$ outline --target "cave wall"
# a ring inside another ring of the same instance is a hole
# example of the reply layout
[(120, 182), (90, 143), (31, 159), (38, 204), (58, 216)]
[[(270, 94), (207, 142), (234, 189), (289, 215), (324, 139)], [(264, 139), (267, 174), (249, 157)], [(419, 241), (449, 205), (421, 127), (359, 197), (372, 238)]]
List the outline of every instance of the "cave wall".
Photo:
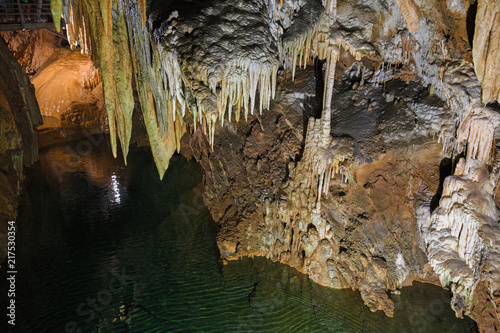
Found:
[[(76, 140), (94, 134), (108, 133), (108, 123), (104, 106), (102, 81), (99, 69), (95, 67), (88, 55), (84, 54), (78, 50), (71, 50), (65, 36), (46, 29), (0, 32), (0, 36), (4, 39), (16, 59), (30, 79), (35, 88), (35, 93), (43, 119), (43, 125), (38, 127), (38, 139), (39, 147), (47, 146), (55, 143), (70, 140)], [(140, 123), (137, 127), (144, 126)]]
[(30, 76), (32, 76), (40, 70), (44, 64), (53, 54), (55, 52), (63, 47), (64, 41), (61, 37), (45, 29), (38, 30), (10, 31), (4, 31), (0, 32), (0, 36), (4, 39), (12, 53), (26, 73)]
[(10, 51), (2, 38), (0, 38), (0, 121), (0, 232), (0, 263), (7, 255), (7, 222), (16, 218), (18, 203), (17, 199), (21, 189), (21, 181), (23, 177), (23, 168), (32, 164), (38, 160), (38, 146), (36, 132), (36, 127), (43, 123), (35, 96), (34, 89), (27, 76)]
[[(341, 46), (336, 77), (339, 88), (333, 91), (332, 113), (302, 123), (296, 122), (287, 129), (275, 109), (287, 109), (286, 115), (310, 114), (310, 111), (289, 105), (278, 98), (275, 104), (245, 132), (222, 130), (216, 136), (214, 150), (207, 153), (208, 145), (195, 135), (192, 144), (207, 173), (206, 203), (221, 226), (218, 242), (223, 258), (229, 260), (250, 256), (264, 256), (292, 266), (305, 273), (314, 281), (331, 287), (359, 289), (366, 304), (373, 310), (382, 310), (393, 316), (393, 306), (388, 293), (417, 280), (440, 284), (454, 291), (452, 306), (458, 316), (469, 315), (477, 321), (481, 331), (499, 331), (499, 316), (496, 310), (498, 287), (498, 212), (494, 202), (498, 174), (494, 143), (498, 135), (498, 110), (494, 104), (483, 106), (495, 84), (476, 76), (473, 71), (470, 32), (466, 28), (468, 2), (397, 1), (384, 3), (375, 1), (343, 1), (337, 3), (337, 30), (333, 35)], [(291, 128), (305, 134), (290, 147), (283, 138)], [(296, 92), (290, 99), (303, 102), (300, 88), (278, 86), (278, 97), (285, 91)], [(434, 97), (429, 97), (413, 84), (426, 86)], [(342, 92), (347, 84), (353, 88), (346, 98)], [(395, 89), (394, 85), (405, 86), (409, 81), (412, 88)], [(493, 48), (489, 61), (496, 62)], [(479, 41), (476, 48), (490, 44)], [(266, 148), (260, 151), (254, 141)], [(357, 71), (349, 67), (356, 61)], [(231, 142), (229, 150), (223, 142)], [(460, 154), (464, 157), (456, 167)], [(376, 90), (381, 83), (385, 89)]]
[[(223, 260), (232, 260), (247, 256), (263, 256), (289, 265), (308, 275), (313, 281), (329, 287), (360, 289), (363, 298), (372, 310), (382, 310), (393, 316), (393, 305), (386, 293), (410, 284), (414, 280), (439, 283), (429, 264), (422, 247), (416, 220), (421, 202), (430, 203), (438, 191), (441, 164), (445, 156), (442, 145), (431, 134), (431, 129), (421, 113), (425, 108), (427, 117), (446, 118), (449, 109), (417, 83), (408, 84), (400, 82), (387, 89), (368, 82), (361, 88), (344, 76), (345, 82), (335, 90), (334, 95), (343, 109), (334, 106), (332, 126), (336, 134), (333, 144), (339, 146), (344, 144), (348, 156), (330, 182), (328, 192), (318, 199), (317, 185), (318, 179), (305, 163), (304, 150), (306, 115), (317, 106), (314, 70), (300, 73), (299, 78), (280, 87), (276, 103), (260, 117), (253, 117), (247, 122), (229, 126), (216, 133), (213, 151), (209, 148), (209, 143), (201, 133), (194, 133), (190, 138), (194, 155), (205, 169), (205, 198), (214, 218), (221, 226), (218, 236), (218, 243)], [(391, 135), (394, 128), (407, 129), (406, 133), (399, 133), (409, 141)], [(367, 113), (365, 103), (372, 103)], [(393, 96), (387, 101), (384, 94)], [(362, 120), (368, 116), (372, 121)], [(402, 90), (398, 85), (407, 86)]]

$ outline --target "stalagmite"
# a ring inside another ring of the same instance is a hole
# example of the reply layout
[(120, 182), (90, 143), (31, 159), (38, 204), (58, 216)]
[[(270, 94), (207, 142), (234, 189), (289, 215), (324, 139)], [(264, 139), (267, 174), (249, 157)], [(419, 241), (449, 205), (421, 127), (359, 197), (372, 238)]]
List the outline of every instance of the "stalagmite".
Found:
[[(500, 282), (489, 272), (500, 272), (500, 263), (498, 259), (500, 251), (500, 243), (495, 240), (500, 238), (499, 217), (494, 198), (494, 185), (498, 180), (498, 172), (490, 173), (490, 167), (498, 168), (498, 162), (494, 160), (496, 133), (500, 127), (500, 114), (488, 106), (481, 106), (480, 91), (477, 87), (478, 83), (471, 72), (464, 68), (459, 71), (441, 72), (441, 80), (446, 96), (467, 96), (461, 99), (449, 98), (450, 103), (453, 108), (458, 124), (455, 147), (458, 152), (466, 151), (466, 156), (459, 161), (452, 176), (447, 177), (444, 182), (442, 196), (438, 207), (427, 221), (423, 220), (418, 222), (425, 249), (431, 265), (438, 275), (443, 286), (451, 287), (454, 294), (452, 305), (457, 315), (469, 314), (473, 311), (481, 311), (474, 303), (477, 291), (484, 284), (489, 286), (492, 300), (500, 290)], [(465, 73), (469, 74), (472, 79), (468, 78)], [(464, 81), (463, 85), (458, 83)]]

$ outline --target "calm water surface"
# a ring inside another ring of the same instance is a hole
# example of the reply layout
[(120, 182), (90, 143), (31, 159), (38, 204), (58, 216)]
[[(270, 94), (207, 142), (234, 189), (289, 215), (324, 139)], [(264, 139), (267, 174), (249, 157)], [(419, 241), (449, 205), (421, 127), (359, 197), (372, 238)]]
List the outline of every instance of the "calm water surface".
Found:
[[(18, 220), (17, 249), (17, 324), (11, 332), (305, 332), (475, 332), (475, 325), (470, 319), (458, 320), (449, 307), (450, 294), (434, 286), (419, 284), (402, 290), (401, 295), (391, 295), (396, 305), (395, 318), (388, 318), (381, 313), (371, 313), (363, 303), (358, 293), (350, 290), (334, 290), (319, 286), (291, 268), (260, 258), (240, 260), (221, 265), (216, 240), (217, 227), (202, 201), (202, 170), (197, 163), (175, 155), (164, 178), (160, 181), (150, 153), (135, 148), (130, 154), (127, 167), (118, 159), (113, 159), (106, 139), (95, 138), (86, 145), (82, 141), (56, 145), (42, 150), (40, 166), (34, 169), (26, 182)], [(128, 313), (126, 320), (119, 319), (120, 305), (125, 305)], [(3, 267), (0, 271), (3, 282), (6, 274)]]

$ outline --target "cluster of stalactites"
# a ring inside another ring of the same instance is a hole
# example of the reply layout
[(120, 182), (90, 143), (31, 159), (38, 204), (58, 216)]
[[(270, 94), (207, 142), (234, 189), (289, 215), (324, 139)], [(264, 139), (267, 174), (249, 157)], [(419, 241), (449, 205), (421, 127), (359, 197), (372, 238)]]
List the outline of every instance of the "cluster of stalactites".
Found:
[(283, 42), (283, 50), (289, 58), (289, 63), (292, 73), (292, 79), (294, 79), (297, 65), (297, 60), (300, 67), (306, 68), (307, 63), (311, 58), (313, 49), (316, 53), (317, 57), (322, 60), (326, 59), (328, 51), (329, 23), (329, 18), (323, 14), (323, 18), (314, 25), (304, 34), (298, 35), (294, 38), (291, 38)]
[[(213, 107), (213, 103), (207, 103), (206, 93), (194, 94), (196, 101), (196, 106), (193, 110), (194, 118), (199, 120), (209, 137), (209, 141), (213, 145), (215, 126), (218, 119), (223, 126), (226, 114), (230, 123), (233, 118), (233, 111), (236, 122), (240, 120), (242, 108), (246, 121), (248, 113), (253, 114), (257, 92), (259, 97), (259, 112), (269, 108), (270, 102), (275, 96), (279, 62), (268, 62), (260, 63), (253, 60), (241, 58), (236, 58), (224, 65), (225, 69), (222, 74), (216, 75), (210, 72), (209, 68), (202, 67), (192, 71), (194, 78), (204, 83), (216, 97), (216, 113)], [(306, 32), (294, 34), (294, 38), (290, 38), (284, 41), (280, 51), (280, 59), (289, 59), (287, 63), (292, 71), (292, 77), (294, 77), (298, 58), (299, 66), (304, 68), (314, 52), (320, 59), (329, 59), (329, 42), (330, 18), (324, 13), (314, 18), (317, 22), (308, 25)], [(330, 12), (336, 10), (336, 0), (330, 0), (324, 4)], [(284, 6), (282, 1), (280, 7)]]
[[(93, 61), (99, 64), (103, 83), (105, 106), (109, 122), (110, 138), (114, 156), (117, 156), (118, 136), (125, 162), (132, 131), (132, 114), (135, 106), (132, 83), (136, 84), (140, 103), (153, 153), (160, 175), (164, 174), (174, 150), (179, 148), (180, 135), (186, 130), (183, 121), (187, 108), (193, 115), (194, 125), (201, 124), (213, 146), (216, 123), (219, 119), (223, 125), (226, 114), (230, 122), (233, 118), (239, 121), (242, 109), (246, 120), (249, 112), (253, 114), (254, 107), (258, 103), (260, 112), (270, 107), (270, 102), (275, 96), (279, 61), (260, 63), (254, 60), (236, 58), (224, 66), (225, 70), (219, 76), (209, 75), (207, 67), (193, 72), (194, 79), (203, 82), (214, 96), (208, 98), (193, 87), (193, 83), (185, 78), (176, 51), (151, 38), (150, 33), (144, 24), (146, 20), (146, 0), (52, 0), (52, 9), (57, 27), (58, 17), (64, 17), (70, 47), (81, 47), (82, 52), (90, 55)], [(294, 75), (298, 57), (300, 66), (305, 65), (314, 52), (320, 59), (327, 59), (328, 67), (331, 67), (331, 47), (328, 41), (331, 17), (323, 13), (315, 23), (286, 42), (282, 50), (289, 56)], [(336, 7), (336, 0), (322, 2), (330, 14)], [(193, 97), (188, 105), (186, 94)], [(337, 51), (334, 61), (339, 56)]]
[[(119, 138), (123, 156), (126, 162), (132, 130), (132, 114), (135, 106), (132, 82), (135, 81), (148, 134), (156, 164), (162, 178), (173, 152), (180, 149), (180, 136), (185, 132), (185, 127), (180, 121), (175, 119), (176, 106), (180, 104), (180, 114), (184, 115), (184, 100), (178, 88), (181, 80), (180, 70), (175, 56), (170, 52), (153, 48), (153, 55), (149, 54), (150, 46), (149, 35), (145, 26), (146, 0), (85, 0), (81, 1), (71, 0), (53, 0), (51, 6), (56, 23), (61, 16), (65, 19), (68, 38), (71, 47), (81, 46), (82, 52), (89, 54), (94, 62), (99, 64), (103, 83), (104, 100), (109, 123), (110, 139), (114, 156), (117, 157), (117, 137)], [(169, 130), (173, 133), (169, 136), (165, 135)]]
[[(132, 67), (131, 54), (128, 43), (128, 33), (126, 24), (124, 3), (120, 1), (114, 2), (110, 0), (88, 0), (84, 1), (65, 1), (61, 8), (61, 13), (66, 22), (68, 39), (72, 47), (80, 45), (83, 52), (91, 55), (94, 61), (99, 63), (103, 81), (104, 97), (109, 126), (112, 147), (114, 156), (117, 157), (117, 135), (120, 140), (122, 151), (126, 161), (132, 129), (132, 114), (134, 107), (134, 102), (132, 86)], [(61, 2), (57, 0), (53, 2)]]
[[(225, 65), (225, 71), (219, 76), (209, 75), (209, 68), (203, 68), (193, 71), (194, 78), (208, 86), (217, 99), (217, 112), (214, 112), (212, 103), (206, 103), (206, 94), (195, 95), (197, 101), (195, 110), (194, 119), (199, 119), (209, 136), (209, 141), (213, 145), (215, 126), (217, 120), (224, 124), (225, 115), (227, 111), (229, 123), (233, 119), (232, 115), (234, 111), (234, 118), (239, 122), (242, 107), (246, 121), (249, 112), (253, 115), (257, 91), (259, 95), (259, 112), (269, 108), (270, 101), (274, 99), (277, 81), (278, 62), (272, 63), (260, 63), (246, 59), (237, 58)], [(337, 62), (338, 52), (333, 52), (329, 40), (332, 17), (336, 12), (336, 0), (327, 0), (322, 2), (327, 12), (313, 18), (316, 22), (307, 25), (307, 30), (293, 35), (293, 38), (284, 39), (281, 49), (281, 59), (288, 59), (287, 63), (292, 71), (292, 78), (294, 77), (298, 59), (299, 67), (306, 68), (307, 63), (314, 53), (319, 59), (326, 60), (329, 68), (332, 61)], [(284, 2), (279, 2), (281, 8)]]
[(233, 118), (233, 111), (236, 122), (240, 120), (242, 108), (246, 121), (249, 113), (253, 114), (258, 96), (259, 113), (261, 114), (264, 109), (269, 109), (270, 103), (275, 96), (277, 81), (278, 62), (274, 63), (260, 63), (246, 59), (238, 58), (225, 65), (225, 69), (223, 73), (217, 77), (213, 75), (208, 75), (208, 68), (202, 68), (198, 71), (194, 71), (194, 78), (208, 86), (210, 91), (216, 98), (216, 105), (214, 109), (213, 103), (208, 102), (207, 93), (196, 88), (192, 89), (196, 100), (196, 106), (193, 110), (194, 119), (207, 128), (210, 143), (213, 145), (216, 121), (220, 120), (223, 126), (227, 111), (229, 123)]
[(144, 25), (145, 11), (129, 0), (127, 26), (128, 24), (130, 46), (132, 50), (132, 56), (134, 68), (136, 86), (142, 111), (152, 150), (154, 159), (161, 177), (167, 169), (171, 157), (175, 151), (180, 152), (180, 140), (186, 129), (183, 119), (187, 106), (182, 89), (186, 84), (176, 54), (170, 50), (166, 50), (160, 43), (155, 43), (151, 40), (149, 31)]

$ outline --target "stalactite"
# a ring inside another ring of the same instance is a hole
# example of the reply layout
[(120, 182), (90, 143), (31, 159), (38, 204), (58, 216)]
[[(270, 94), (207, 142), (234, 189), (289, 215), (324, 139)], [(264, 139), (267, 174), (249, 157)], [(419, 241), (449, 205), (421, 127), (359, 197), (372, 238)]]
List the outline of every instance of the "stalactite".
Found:
[[(326, 59), (327, 55), (328, 39), (330, 27), (330, 18), (324, 11), (322, 7), (313, 7), (314, 2), (311, 2), (311, 5), (303, 7), (297, 15), (301, 18), (301, 21), (292, 27), (283, 37), (283, 47), (284, 57), (289, 58), (289, 66), (292, 71), (292, 80), (295, 76), (295, 72), (298, 58), (299, 66), (305, 68), (311, 56), (311, 51), (314, 50), (319, 59)], [(309, 15), (310, 12), (317, 12), (317, 15)]]
[[(294, 2), (290, 8), (299, 8), (307, 16), (295, 15), (294, 23), (277, 54), (266, 49), (252, 58), (245, 55), (238, 55), (214, 68), (212, 63), (201, 60), (186, 62), (179, 58), (178, 50), (164, 39), (164, 31), (150, 32), (146, 26), (146, 0), (67, 0), (52, 0), (55, 22), (62, 14), (67, 26), (68, 40), (72, 48), (80, 46), (83, 53), (89, 54), (94, 62), (99, 64), (103, 85), (105, 104), (109, 122), (110, 138), (114, 156), (117, 156), (117, 136), (126, 162), (131, 132), (131, 120), (134, 104), (131, 82), (134, 76), (141, 107), (147, 126), (148, 134), (154, 147), (153, 152), (160, 174), (164, 172), (170, 155), (171, 144), (162, 143), (164, 139), (169, 141), (180, 131), (169, 133), (183, 124), (186, 109), (193, 114), (194, 126), (202, 123), (213, 146), (216, 124), (219, 119), (222, 125), (227, 114), (228, 119), (239, 121), (242, 111), (246, 120), (257, 105), (260, 113), (269, 108), (271, 100), (275, 97), (278, 67), (285, 54), (289, 56), (293, 73), (299, 57), (299, 66), (305, 66), (313, 53), (331, 65), (329, 45), (330, 21), (320, 1), (311, 1), (300, 7)], [(328, 1), (324, 5), (330, 15), (336, 7), (336, 1)], [(254, 5), (259, 5), (261, 0), (253, 0)], [(270, 10), (282, 10), (273, 6)], [(189, 79), (184, 75), (189, 70)], [(189, 104), (185, 99), (189, 95)]]
[(52, 15), (54, 18), (54, 24), (57, 31), (60, 32), (61, 30), (60, 22), (61, 18), (63, 3), (62, 5), (63, 0), (51, 0), (50, 8), (51, 10)]
[(168, 136), (163, 136), (158, 126), (155, 109), (154, 98), (149, 84), (146, 85), (146, 90), (148, 105), (142, 107), (145, 125), (147, 130), (153, 155), (160, 177), (162, 179), (169, 164), (170, 159), (174, 152), (180, 150), (180, 139), (186, 130), (185, 123), (183, 126), (178, 118), (175, 122), (171, 113), (169, 115), (169, 121)]
[(94, 0), (94, 4), (90, 5), (93, 9), (100, 9), (100, 18), (102, 18), (102, 27), (94, 26), (91, 31), (101, 31), (98, 43), (99, 43), (97, 50), (100, 62), (101, 73), (103, 78), (103, 88), (105, 105), (108, 118), (110, 137), (112, 150), (115, 157), (117, 156), (116, 127), (116, 112), (117, 102), (115, 82), (114, 63), (115, 59), (114, 55), (113, 38), (112, 2), (112, 0), (103, 0), (99, 2), (97, 7), (96, 5), (97, 1)]
[(117, 2), (116, 7), (114, 23), (116, 27), (113, 30), (114, 62), (114, 71), (116, 88), (117, 104), (115, 117), (116, 119), (118, 136), (120, 140), (122, 152), (126, 163), (132, 130), (132, 116), (134, 108), (134, 101), (132, 85), (132, 78), (133, 70), (131, 60), (131, 54), (128, 41), (128, 33), (125, 18), (125, 13), (122, 2)]
[[(170, 71), (167, 75), (164, 71), (161, 76), (154, 76), (151, 72), (153, 67), (155, 73), (161, 73), (164, 63), (173, 60), (169, 52), (163, 55), (169, 57), (168, 61), (158, 61), (155, 65), (151, 58), (155, 56), (157, 60), (161, 54), (157, 48), (154, 55), (150, 54), (150, 40), (149, 33), (139, 18), (143, 16), (139, 6), (132, 2), (127, 2), (125, 9), (128, 18), (127, 23), (129, 34), (129, 44), (131, 49), (132, 63), (134, 70), (136, 86), (138, 92), (141, 108), (153, 155), (161, 179), (169, 165), (170, 159), (175, 150), (179, 151), (181, 138), (187, 127), (182, 122), (182, 117), (175, 117), (174, 113), (163, 112), (171, 118), (159, 121), (157, 109), (163, 107), (167, 110), (172, 109), (175, 102), (174, 93), (168, 86), (164, 90), (163, 79), (166, 77), (180, 85), (181, 78)], [(181, 70), (177, 68), (177, 75)], [(158, 95), (156, 99), (153, 91)], [(181, 114), (183, 109), (181, 106)]]

